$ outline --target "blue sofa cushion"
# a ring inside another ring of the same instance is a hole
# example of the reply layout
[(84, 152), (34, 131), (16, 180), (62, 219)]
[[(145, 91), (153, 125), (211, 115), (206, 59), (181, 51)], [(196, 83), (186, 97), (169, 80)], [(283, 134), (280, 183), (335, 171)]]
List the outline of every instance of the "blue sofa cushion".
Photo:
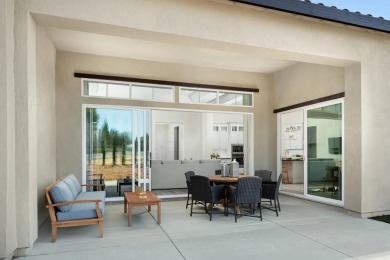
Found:
[[(65, 212), (61, 212), (59, 211), (56, 213), (58, 221), (73, 220), (78, 219), (97, 218), (95, 203), (76, 203), (72, 205), (71, 211)], [(76, 201), (77, 200), (100, 199), (99, 207), (103, 216), (104, 214), (105, 199), (106, 195), (105, 191), (97, 191), (95, 192), (82, 192), (76, 197)]]
[[(62, 181), (60, 181), (50, 189), (50, 195), (54, 203), (59, 203), (68, 201), (72, 201), (74, 199), (71, 191), (66, 183)], [(64, 205), (56, 207), (62, 212), (66, 212), (70, 210), (72, 205), (70, 204), (68, 205)]]
[(69, 178), (73, 181), (73, 182), (76, 188), (77, 192), (78, 195), (82, 190), (81, 184), (80, 183), (76, 177), (72, 174), (66, 177)]
[(63, 180), (68, 186), (72, 193), (73, 197), (74, 200), (77, 196), (79, 192), (78, 192), (73, 180), (68, 176), (69, 177), (67, 177)]

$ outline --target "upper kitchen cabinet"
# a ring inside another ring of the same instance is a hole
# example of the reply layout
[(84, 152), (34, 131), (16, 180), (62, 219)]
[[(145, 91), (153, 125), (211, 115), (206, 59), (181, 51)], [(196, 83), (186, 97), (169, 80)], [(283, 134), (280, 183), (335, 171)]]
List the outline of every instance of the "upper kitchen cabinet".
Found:
[(213, 130), (212, 147), (215, 149), (229, 149), (229, 133), (228, 135), (229, 126), (226, 124), (214, 124), (213, 126)]
[(229, 123), (230, 136), (230, 140), (231, 144), (243, 144), (244, 140), (244, 136), (243, 125), (241, 124), (231, 123), (230, 125)]

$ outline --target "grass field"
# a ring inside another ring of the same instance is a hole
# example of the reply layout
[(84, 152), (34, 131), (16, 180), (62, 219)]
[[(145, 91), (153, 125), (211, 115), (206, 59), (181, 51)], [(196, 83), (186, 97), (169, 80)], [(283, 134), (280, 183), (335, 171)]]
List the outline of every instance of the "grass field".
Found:
[(379, 216), (370, 218), (371, 219), (383, 222), (390, 224), (390, 215), (381, 215), (383, 216)]
[[(87, 167), (86, 168), (90, 170), (93, 174), (103, 174), (103, 179), (108, 181), (126, 178), (128, 176), (132, 176), (132, 160), (131, 155), (125, 155), (125, 163), (126, 164), (122, 165), (122, 157), (120, 154), (116, 159), (116, 165), (114, 166), (111, 164), (113, 163), (112, 158), (109, 153), (106, 159), (105, 164), (106, 165), (102, 165), (102, 160), (101, 156), (97, 155), (93, 157), (92, 165), (87, 163)], [(135, 173), (138, 178), (138, 170), (136, 165)], [(141, 156), (140, 160), (143, 164), (143, 156)]]

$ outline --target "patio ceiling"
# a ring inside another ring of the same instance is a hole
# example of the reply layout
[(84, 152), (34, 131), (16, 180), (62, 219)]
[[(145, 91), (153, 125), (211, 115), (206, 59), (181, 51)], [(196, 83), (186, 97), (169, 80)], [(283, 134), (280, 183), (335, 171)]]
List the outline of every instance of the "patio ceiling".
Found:
[(301, 53), (290, 53), (278, 50), (257, 47), (197, 38), (187, 36), (148, 31), (124, 27), (63, 18), (39, 14), (32, 15), (39, 26), (45, 27), (57, 50), (62, 51), (140, 60), (169, 63), (220, 69), (259, 73), (275, 73), (299, 62), (303, 62), (344, 67), (353, 63), (351, 61), (341, 60), (328, 57), (318, 57)]
[(64, 51), (99, 55), (150, 61), (154, 61), (213, 68), (240, 71), (266, 73), (272, 73), (290, 66), (296, 63), (288, 60), (274, 59), (258, 57), (247, 54), (238, 53), (212, 49), (202, 48), (186, 45), (121, 37), (77, 31), (66, 30), (50, 27), (48, 30), (50, 37), (58, 50)]

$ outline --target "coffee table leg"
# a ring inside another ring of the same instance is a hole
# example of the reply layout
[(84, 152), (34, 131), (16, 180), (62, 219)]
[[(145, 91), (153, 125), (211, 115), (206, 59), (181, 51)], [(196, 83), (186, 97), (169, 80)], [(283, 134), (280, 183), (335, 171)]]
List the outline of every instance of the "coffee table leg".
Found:
[(128, 226), (131, 226), (132, 224), (132, 205), (128, 205)]
[(161, 202), (159, 202), (157, 203), (158, 211), (158, 224), (161, 224)]
[(148, 211), (151, 211), (151, 205), (148, 205)]

